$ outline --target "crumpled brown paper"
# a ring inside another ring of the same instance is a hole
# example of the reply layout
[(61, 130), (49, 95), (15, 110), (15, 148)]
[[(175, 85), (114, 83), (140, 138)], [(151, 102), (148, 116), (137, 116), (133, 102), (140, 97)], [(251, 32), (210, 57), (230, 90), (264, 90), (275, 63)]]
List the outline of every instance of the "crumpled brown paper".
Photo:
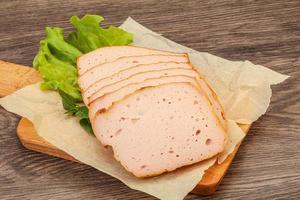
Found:
[[(65, 115), (60, 98), (56, 92), (43, 92), (39, 89), (38, 83), (24, 88), (4, 98), (0, 99), (0, 104), (6, 109), (27, 118), (32, 121), (39, 135), (53, 145), (71, 155), (78, 160), (118, 179), (133, 189), (139, 190), (161, 199), (183, 199), (196, 185), (202, 177), (206, 169), (207, 169), (215, 163), (215, 158), (156, 177), (144, 179), (140, 179), (127, 172), (113, 157), (111, 152), (103, 147), (96, 138), (86, 133), (80, 126), (76, 118)], [(265, 112), (269, 104), (271, 93), (270, 85), (280, 83), (288, 77), (258, 65), (254, 65), (248, 61), (244, 62), (233, 62), (205, 53), (198, 52), (170, 41), (155, 33), (147, 29), (130, 18), (128, 18), (121, 27), (126, 30), (134, 34), (135, 45), (158, 49), (182, 52), (189, 52), (192, 63), (194, 64), (205, 77), (217, 94), (225, 110), (225, 114), (228, 119), (228, 127), (230, 140), (225, 150), (218, 158), (218, 162), (222, 162), (233, 151), (235, 146), (243, 139), (244, 135), (241, 129), (237, 126), (236, 122), (245, 123), (250, 123), (254, 121)]]

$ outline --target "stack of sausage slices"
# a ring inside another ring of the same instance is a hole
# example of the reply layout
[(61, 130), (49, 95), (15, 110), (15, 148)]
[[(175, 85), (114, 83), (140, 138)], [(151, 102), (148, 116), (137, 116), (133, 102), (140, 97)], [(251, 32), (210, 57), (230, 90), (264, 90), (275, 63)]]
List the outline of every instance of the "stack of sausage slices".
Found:
[(131, 46), (115, 46), (101, 48), (79, 57), (77, 62), (79, 77), (79, 85), (82, 91), (84, 102), (89, 107), (89, 115), (95, 135), (104, 146), (111, 146), (113, 150), (115, 159), (119, 161), (128, 171), (139, 177), (149, 177), (171, 171), (183, 166), (194, 164), (212, 157), (223, 151), (227, 141), (226, 122), (223, 116), (223, 111), (216, 96), (205, 81), (192, 65), (186, 53), (177, 53)]

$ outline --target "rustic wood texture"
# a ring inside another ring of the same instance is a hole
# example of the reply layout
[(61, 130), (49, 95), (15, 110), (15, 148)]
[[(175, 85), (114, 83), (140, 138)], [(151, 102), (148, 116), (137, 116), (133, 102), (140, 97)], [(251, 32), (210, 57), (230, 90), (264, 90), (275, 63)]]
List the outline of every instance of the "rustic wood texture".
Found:
[[(43, 0), (11, 1), (1, 0), (0, 5), (0, 59), (25, 65), (30, 65), (38, 47), (38, 42), (44, 35), (44, 27), (48, 25), (55, 26), (60, 26), (70, 30), (68, 17), (72, 15), (81, 15), (87, 13), (92, 13), (104, 15), (108, 23), (118, 25), (128, 16), (132, 17), (153, 30), (161, 33), (175, 41), (201, 51), (206, 51), (225, 58), (235, 60), (250, 60), (257, 64), (261, 64), (275, 70), (293, 76), (281, 85), (272, 87), (274, 92), (268, 112), (253, 124), (232, 165), (222, 182), (217, 192), (213, 196), (200, 198), (203, 199), (299, 199), (300, 195), (300, 74), (300, 0), (274, 1), (270, 0), (262, 1), (247, 0), (237, 1), (178, 1), (157, 1), (151, 0), (143, 1), (133, 0), (111, 1), (107, 0), (101, 1), (92, 0), (80, 1), (47, 1)], [(17, 139), (16, 130), (19, 118), (1, 108), (0, 113), (0, 199), (155, 199), (140, 192), (131, 190), (118, 181), (89, 167), (27, 150), (23, 148)], [(190, 195), (185, 199), (199, 199), (196, 195)]]
[(77, 160), (63, 151), (57, 148), (46, 141), (38, 135), (33, 125), (29, 120), (25, 118), (21, 118), (21, 119), (17, 127), (17, 134), (20, 141), (24, 147), (28, 149), (46, 154), (57, 157), (62, 158), (68, 160), (75, 161), (79, 162)]
[(42, 81), (42, 78), (38, 72), (32, 68), (26, 67), (25, 66), (11, 63), (0, 60), (0, 97), (5, 96), (10, 94), (19, 89), (28, 85), (36, 83)]

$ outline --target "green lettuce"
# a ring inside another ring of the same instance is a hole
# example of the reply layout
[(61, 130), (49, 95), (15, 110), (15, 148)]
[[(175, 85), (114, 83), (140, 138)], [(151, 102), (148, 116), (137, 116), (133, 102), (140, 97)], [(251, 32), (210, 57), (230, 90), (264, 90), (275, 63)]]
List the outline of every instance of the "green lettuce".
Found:
[(59, 89), (59, 93), (62, 98), (63, 106), (67, 113), (71, 115), (75, 116), (79, 118), (79, 122), (82, 127), (89, 133), (93, 133), (90, 121), (88, 115), (88, 108), (85, 106), (81, 104), (75, 103), (77, 101), (69, 95), (60, 90)]
[(84, 53), (86, 53), (100, 47), (108, 46), (125, 45), (132, 43), (133, 39), (132, 34), (125, 31), (117, 27), (111, 26), (105, 29), (98, 25), (105, 19), (103, 17), (94, 15), (86, 15), (81, 19), (76, 16), (72, 16), (70, 20), (72, 24), (77, 30), (69, 34), (67, 41), (74, 46)]
[(64, 108), (68, 114), (78, 117), (80, 125), (88, 132), (93, 133), (88, 115), (88, 111), (87, 107), (83, 105), (81, 92), (78, 83), (76, 60), (80, 55), (101, 47), (107, 46), (126, 45), (130, 44), (133, 40), (133, 35), (117, 27), (111, 26), (106, 29), (98, 25), (104, 20), (103, 17), (95, 15), (86, 15), (81, 19), (76, 16), (71, 16), (70, 21), (76, 30), (68, 35), (67, 39), (64, 38), (64, 31), (62, 28), (54, 27), (46, 27), (46, 37), (40, 41), (40, 45), (39, 50), (33, 61), (33, 67), (39, 71), (44, 81), (41, 85), (41, 90), (54, 90), (58, 92), (62, 98)]
[[(50, 45), (47, 39), (45, 39), (40, 42), (40, 48), (38, 53), (34, 59), (33, 63), (33, 67), (39, 71), (42, 76), (44, 81), (41, 85), (41, 90), (58, 90), (58, 89), (63, 91), (67, 94), (71, 96), (78, 101), (82, 100), (81, 94), (77, 82), (77, 71), (76, 67), (68, 62), (59, 59), (54, 55), (60, 53), (60, 52), (53, 53), (50, 49)], [(51, 30), (48, 27), (47, 30)], [(53, 28), (54, 31), (57, 28)], [(68, 43), (65, 44), (69, 45)]]

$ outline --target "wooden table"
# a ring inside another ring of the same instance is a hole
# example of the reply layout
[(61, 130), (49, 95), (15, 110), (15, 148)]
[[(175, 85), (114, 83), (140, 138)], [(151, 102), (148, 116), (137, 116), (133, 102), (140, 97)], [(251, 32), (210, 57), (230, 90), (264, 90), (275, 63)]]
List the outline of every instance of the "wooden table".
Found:
[[(256, 1), (252, 0), (238, 1), (174, 1), (170, 2), (149, 0), (139, 1), (109, 1), (72, 1), (68, 0), (60, 1), (31, 0), (25, 1), (4, 1), (0, 2), (0, 59), (30, 66), (38, 47), (38, 42), (44, 35), (44, 26), (61, 26), (67, 30), (71, 29), (68, 19), (71, 15), (82, 15), (86, 13), (92, 13), (104, 15), (108, 23), (118, 25), (128, 16), (132, 17), (153, 30), (158, 32), (175, 41), (201, 51), (205, 51), (232, 60), (243, 60), (247, 59), (275, 70), (293, 76), (281, 85), (272, 87), (274, 92), (271, 104), (266, 115), (262, 116), (252, 127), (241, 147), (230, 169), (218, 190), (213, 196), (200, 198), (208, 199), (300, 199), (300, 1)], [(16, 126), (20, 118), (0, 108), (0, 199), (53, 199), (57, 200), (64, 199), (155, 199), (140, 192), (128, 189), (125, 185), (113, 178), (87, 166), (37, 153), (24, 149), (16, 138)], [(194, 195), (189, 195), (186, 199), (200, 199)]]

